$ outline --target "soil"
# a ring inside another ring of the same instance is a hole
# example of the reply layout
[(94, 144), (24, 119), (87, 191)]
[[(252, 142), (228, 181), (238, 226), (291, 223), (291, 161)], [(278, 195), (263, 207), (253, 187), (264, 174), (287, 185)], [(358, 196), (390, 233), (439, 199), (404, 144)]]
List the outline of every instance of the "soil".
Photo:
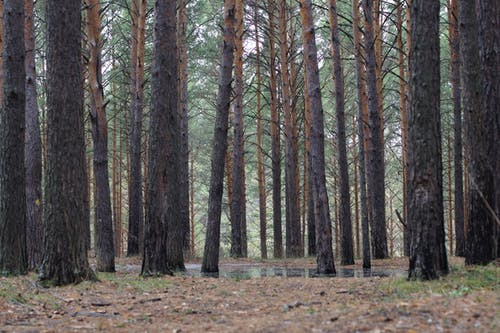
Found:
[[(402, 277), (335, 278), (309, 278), (261, 277), (248, 279), (192, 277), (180, 276), (142, 279), (138, 276), (139, 258), (118, 259), (117, 273), (100, 274), (101, 283), (84, 282), (78, 285), (45, 289), (37, 284), (35, 275), (13, 278), (0, 278), (0, 332), (92, 332), (96, 331), (121, 332), (409, 332), (498, 332), (500, 325), (500, 288), (479, 288), (441, 292), (425, 285), (419, 291), (409, 293), (397, 291)], [(223, 265), (247, 265), (252, 266), (314, 268), (314, 259), (299, 259), (286, 261), (224, 260)], [(373, 268), (396, 269), (407, 269), (407, 259), (374, 260)], [(452, 258), (452, 264), (460, 266), (464, 264), (459, 258)]]

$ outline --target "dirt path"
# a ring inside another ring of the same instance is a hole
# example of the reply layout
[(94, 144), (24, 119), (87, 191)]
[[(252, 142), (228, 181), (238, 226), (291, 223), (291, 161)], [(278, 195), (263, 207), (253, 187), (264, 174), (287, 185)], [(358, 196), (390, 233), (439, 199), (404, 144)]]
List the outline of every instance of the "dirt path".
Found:
[[(500, 297), (498, 282), (485, 286), (474, 287), (467, 279), (461, 284), (454, 279), (429, 284), (405, 282), (403, 278), (293, 278), (273, 277), (255, 278), (242, 280), (233, 278), (197, 278), (180, 276), (149, 279), (138, 278), (137, 272), (127, 272), (111, 274), (100, 274), (101, 283), (85, 283), (75, 286), (46, 289), (38, 287), (35, 275), (18, 278), (0, 278), (0, 331), (13, 332), (69, 332), (73, 331), (142, 332), (426, 332), (498, 332), (500, 326), (499, 305)], [(374, 263), (385, 267), (403, 268), (404, 260), (392, 260)], [(303, 259), (292, 262), (286, 262), (286, 266), (305, 267), (312, 261)], [(134, 262), (124, 261), (118, 267), (133, 267)], [(498, 267), (487, 274), (499, 274)], [(261, 265), (276, 265), (276, 262), (268, 262)], [(259, 262), (243, 261), (255, 265)]]

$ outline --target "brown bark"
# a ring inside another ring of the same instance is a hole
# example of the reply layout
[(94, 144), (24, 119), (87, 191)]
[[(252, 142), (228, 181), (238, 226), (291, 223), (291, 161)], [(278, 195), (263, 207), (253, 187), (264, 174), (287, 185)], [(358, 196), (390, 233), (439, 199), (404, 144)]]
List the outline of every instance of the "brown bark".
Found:
[(144, 228), (143, 197), (142, 181), (141, 158), (142, 113), (144, 100), (144, 59), (145, 37), (145, 25), (147, 5), (145, 0), (133, 0), (131, 4), (131, 63), (130, 68), (131, 72), (130, 92), (131, 96), (130, 109), (130, 155), (129, 208), (128, 234), (127, 253), (128, 256), (137, 255), (142, 251), (142, 244)]
[(321, 274), (335, 274), (335, 268), (333, 259), (331, 225), (327, 191), (326, 186), (325, 167), (324, 144), (324, 129), (323, 110), (321, 96), (321, 89), (318, 66), (317, 50), (315, 40), (315, 32), (312, 15), (312, 5), (310, 0), (301, 0), (300, 5), (300, 11), (302, 20), (304, 56), (305, 66), (307, 75), (308, 89), (307, 93), (309, 97), (311, 112), (311, 150), (312, 158), (311, 169), (313, 180), (313, 187), (312, 189), (315, 207), (316, 236), (317, 244), (317, 271)]
[(280, 119), (278, 110), (277, 89), (276, 66), (275, 59), (276, 55), (275, 46), (275, 18), (274, 14), (276, 10), (275, 0), (268, 1), (268, 13), (269, 23), (268, 36), (269, 40), (270, 82), (270, 97), (271, 129), (272, 171), (272, 191), (273, 213), (273, 237), (274, 245), (273, 256), (276, 258), (283, 258), (281, 202), (281, 177), (280, 134)]
[(26, 248), (26, 197), (24, 160), (25, 116), (26, 97), (25, 92), (25, 78), (24, 11), (24, 1), (18, 1), (4, 0), (3, 5), (4, 43), (3, 58), (4, 58), (2, 71), (5, 77), (2, 83), (3, 97), (0, 115), (0, 130), (1, 134), (0, 143), (0, 230), (2, 230), (0, 238), (0, 275), (13, 275), (26, 274), (28, 269), (28, 258)]
[(47, 46), (47, 171), (45, 184), (46, 204), (44, 212), (44, 255), (40, 272), (40, 278), (45, 284), (62, 285), (77, 283), (84, 280), (95, 279), (95, 274), (89, 267), (85, 237), (85, 230), (89, 223), (89, 213), (87, 204), (87, 176), (85, 168), (85, 148), (83, 98), (81, 54), (81, 2), (76, 0), (57, 1), (49, 0), (46, 2)]
[(91, 103), (90, 116), (92, 126), (93, 148), (93, 162), (95, 185), (95, 194), (94, 198), (95, 208), (95, 221), (94, 225), (96, 238), (95, 241), (95, 247), (97, 262), (97, 270), (105, 272), (115, 272), (113, 233), (113, 225), (111, 207), (111, 200), (109, 184), (108, 157), (108, 138), (106, 114), (103, 86), (102, 83), (101, 54), (102, 44), (100, 34), (101, 27), (100, 18), (100, 5), (98, 0), (88, 0), (87, 5), (87, 39), (89, 51), (88, 76)]
[(236, 11), (235, 13), (236, 25), (235, 30), (234, 81), (233, 122), (233, 150), (232, 179), (231, 226), (231, 257), (243, 257), (242, 240), (243, 209), (244, 193), (243, 161), (244, 157), (243, 144), (244, 129), (243, 108), (243, 34), (244, 30), (243, 23), (243, 0), (236, 0), (235, 7)]
[(461, 96), (460, 69), (460, 39), (458, 29), (458, 0), (448, 0), (448, 6), (449, 35), (450, 43), (450, 57), (451, 73), (452, 95), (454, 115), (454, 144), (453, 148), (454, 152), (454, 199), (455, 227), (455, 255), (464, 257), (465, 251), (464, 205), (463, 166), (462, 119)]
[(212, 156), (212, 163), (209, 196), (206, 237), (204, 251), (202, 266), (202, 272), (218, 272), (220, 236), (221, 205), (223, 190), (224, 162), (227, 146), (228, 116), (229, 112), (231, 93), (232, 71), (232, 66), (234, 61), (235, 33), (235, 0), (224, 0), (224, 25), (222, 55), (219, 80), (219, 87), (216, 110), (216, 119), (214, 132)]
[(24, 32), (26, 81), (25, 85), (26, 97), (26, 110), (25, 117), (26, 121), (25, 142), (26, 193), (26, 209), (27, 239), (28, 267), (31, 270), (37, 269), (41, 263), (43, 243), (42, 212), (42, 151), (40, 131), (39, 114), (36, 86), (35, 55), (34, 17), (33, 8), (33, 0), (24, 0), (25, 12)]
[(368, 185), (370, 212), (372, 247), (373, 256), (377, 259), (387, 258), (387, 236), (385, 216), (385, 183), (384, 150), (382, 136), (382, 126), (379, 111), (379, 98), (378, 98), (376, 69), (377, 65), (376, 59), (375, 44), (373, 8), (373, 0), (363, 0), (363, 6), (365, 17), (365, 41), (366, 63), (366, 79), (368, 102), (369, 122), (370, 136), (369, 134), (368, 165)]
[(298, 156), (295, 147), (296, 138), (294, 128), (294, 116), (292, 113), (292, 100), (290, 84), (291, 83), (289, 69), (288, 65), (290, 61), (288, 57), (289, 49), (287, 30), (287, 5), (285, 0), (279, 2), (279, 25), (280, 58), (281, 78), (282, 106), (283, 107), (285, 131), (285, 186), (286, 220), (285, 226), (286, 236), (286, 257), (298, 257), (302, 255), (300, 238), (300, 217), (299, 208), (297, 204), (298, 200), (297, 176)]
[(337, 144), (338, 156), (339, 178), (339, 190), (340, 194), (339, 219), (338, 223), (341, 231), (341, 265), (348, 265), (354, 264), (354, 258), (352, 228), (350, 192), (347, 154), (345, 124), (344, 79), (340, 47), (340, 42), (337, 7), (336, 0), (330, 0), (329, 5), (329, 11), (332, 52), (335, 88), (336, 114), (337, 124)]
[(359, 195), (358, 172), (358, 153), (356, 152), (357, 142), (356, 132), (355, 127), (356, 129), (356, 118), (354, 113), (352, 117), (353, 139), (353, 164), (354, 186), (354, 198), (355, 220), (355, 231), (356, 257), (361, 257), (360, 238), (360, 232), (359, 211)]
[(451, 135), (452, 134), (448, 133), (447, 138), (447, 168), (448, 186), (447, 191), (448, 189), (448, 236), (450, 257), (453, 255), (453, 214), (452, 205), (453, 207), (452, 200), (452, 178), (451, 173), (452, 175), (451, 168), (452, 168), (451, 163)]
[(149, 137), (148, 168), (144, 247), (144, 254), (141, 274), (145, 276), (163, 274), (170, 274), (172, 270), (184, 270), (183, 245), (183, 223), (179, 223), (182, 217), (180, 211), (180, 198), (178, 191), (181, 182), (180, 161), (181, 132), (180, 115), (178, 108), (178, 61), (176, 23), (176, 1), (158, 0), (155, 4), (154, 37), (152, 72), (152, 96)]
[(188, 73), (187, 30), (188, 19), (187, 10), (187, 0), (178, 0), (177, 24), (179, 63), (179, 104), (178, 108), (180, 112), (181, 126), (181, 186), (179, 190), (181, 205), (181, 219), (183, 226), (184, 252), (186, 256), (191, 256), (190, 245), (190, 228), (189, 205), (189, 144), (188, 121)]
[(440, 92), (439, 35), (439, 1), (413, 0), (411, 6), (411, 33), (413, 41), (410, 53), (410, 99), (408, 143), (408, 176), (409, 198), (408, 221), (411, 231), (411, 241), (409, 271), (409, 278), (429, 280), (438, 278), (448, 273), (448, 265), (446, 253), (444, 228), (441, 147)]
[(264, 166), (263, 162), (264, 150), (262, 140), (262, 82), (261, 59), (260, 43), (258, 18), (259, 18), (258, 6), (255, 3), (254, 14), (254, 26), (255, 32), (256, 54), (257, 92), (256, 90), (257, 106), (257, 153), (258, 175), (259, 206), (260, 246), (262, 259), (267, 259), (267, 225), (266, 186)]
[(311, 116), (309, 96), (308, 94), (307, 69), (305, 69), (304, 84), (304, 91), (306, 92), (304, 95), (304, 123), (305, 145), (305, 149), (307, 156), (307, 163), (306, 167), (307, 171), (307, 222), (308, 244), (308, 256), (315, 256), (317, 253), (316, 241), (315, 214), (315, 209), (312, 191), (313, 186), (312, 181), (313, 181), (311, 169), (311, 162), (312, 158), (311, 149)]

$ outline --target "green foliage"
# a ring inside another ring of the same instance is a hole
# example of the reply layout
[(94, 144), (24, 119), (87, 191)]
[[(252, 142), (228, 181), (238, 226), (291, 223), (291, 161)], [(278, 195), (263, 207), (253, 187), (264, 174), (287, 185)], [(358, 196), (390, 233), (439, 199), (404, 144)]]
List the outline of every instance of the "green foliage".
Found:
[(500, 285), (499, 279), (500, 273), (500, 268), (493, 265), (487, 266), (463, 267), (452, 267), (451, 272), (448, 276), (442, 277), (438, 280), (428, 281), (415, 281), (404, 278), (398, 278), (390, 279), (382, 283), (380, 288), (388, 297), (395, 298), (413, 298), (422, 294), (439, 294), (451, 297), (458, 297), (463, 296), (473, 291), (482, 290), (500, 291)]

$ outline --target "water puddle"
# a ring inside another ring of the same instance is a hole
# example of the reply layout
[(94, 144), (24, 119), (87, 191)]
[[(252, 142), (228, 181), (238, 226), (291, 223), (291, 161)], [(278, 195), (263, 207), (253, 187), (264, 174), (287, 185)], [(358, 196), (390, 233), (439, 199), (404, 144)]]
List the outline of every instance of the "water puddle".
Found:
[(189, 264), (185, 266), (187, 271), (180, 273), (185, 276), (196, 277), (208, 277), (240, 279), (247, 279), (263, 277), (301, 277), (305, 278), (324, 277), (360, 278), (379, 277), (385, 277), (406, 276), (407, 272), (405, 270), (391, 269), (366, 269), (352, 268), (336, 267), (336, 275), (321, 275), (317, 274), (316, 269), (308, 268), (263, 267), (244, 265), (233, 265), (227, 264), (219, 266), (219, 273), (201, 273), (201, 265), (197, 264)]

